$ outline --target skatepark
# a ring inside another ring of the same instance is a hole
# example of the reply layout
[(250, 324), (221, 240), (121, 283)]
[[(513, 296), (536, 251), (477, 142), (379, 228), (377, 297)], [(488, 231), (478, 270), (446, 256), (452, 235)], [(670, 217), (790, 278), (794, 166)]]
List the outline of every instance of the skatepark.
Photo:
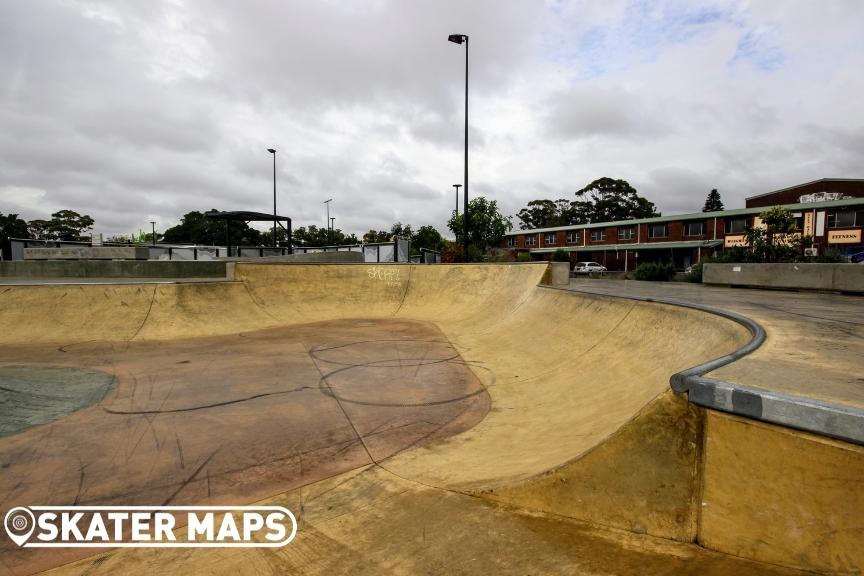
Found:
[[(5, 419), (0, 426), (0, 512), (22, 504), (203, 505), (273, 503), (292, 509), (300, 524), (295, 541), (280, 549), (24, 550), (2, 540), (0, 572), (17, 575), (50, 571), (72, 574), (144, 573), (729, 574), (859, 573), (864, 567), (862, 410), (860, 297), (768, 293), (775, 310), (739, 296), (753, 291), (700, 291), (701, 303), (663, 294), (622, 294), (621, 282), (552, 286), (552, 269), (545, 263), (456, 265), (235, 264), (231, 278), (194, 281), (17, 282), (0, 285), (0, 383)], [(807, 311), (829, 300), (836, 310), (852, 310), (830, 326)], [(794, 321), (776, 315), (793, 308)]]

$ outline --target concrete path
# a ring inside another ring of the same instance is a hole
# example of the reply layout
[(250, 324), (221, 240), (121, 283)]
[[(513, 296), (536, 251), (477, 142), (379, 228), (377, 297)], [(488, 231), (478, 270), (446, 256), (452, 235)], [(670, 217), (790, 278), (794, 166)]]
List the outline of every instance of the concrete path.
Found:
[(841, 405), (857, 410), (864, 410), (864, 297), (820, 293), (711, 287), (699, 284), (629, 281), (579, 278), (571, 280), (569, 289), (586, 293), (676, 301), (720, 308), (741, 314), (754, 320), (765, 328), (767, 335), (765, 343), (752, 354), (712, 372), (709, 376), (716, 379)]

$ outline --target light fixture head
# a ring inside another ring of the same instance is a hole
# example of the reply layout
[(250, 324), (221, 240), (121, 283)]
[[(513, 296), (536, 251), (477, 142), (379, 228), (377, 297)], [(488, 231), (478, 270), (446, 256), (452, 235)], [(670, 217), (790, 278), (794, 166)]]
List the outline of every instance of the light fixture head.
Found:
[(448, 41), (460, 44), (467, 40), (467, 36), (462, 34), (452, 34), (448, 36)]
[(276, 150), (271, 148), (269, 148), (266, 150), (272, 154), (275, 154), (276, 152)]

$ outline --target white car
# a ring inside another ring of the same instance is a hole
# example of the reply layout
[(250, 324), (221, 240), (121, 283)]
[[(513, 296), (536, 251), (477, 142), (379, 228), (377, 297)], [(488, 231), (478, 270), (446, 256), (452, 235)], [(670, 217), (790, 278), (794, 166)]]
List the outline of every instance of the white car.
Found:
[(606, 267), (596, 262), (577, 262), (573, 269), (573, 274), (587, 274), (598, 273), (602, 274), (608, 271)]

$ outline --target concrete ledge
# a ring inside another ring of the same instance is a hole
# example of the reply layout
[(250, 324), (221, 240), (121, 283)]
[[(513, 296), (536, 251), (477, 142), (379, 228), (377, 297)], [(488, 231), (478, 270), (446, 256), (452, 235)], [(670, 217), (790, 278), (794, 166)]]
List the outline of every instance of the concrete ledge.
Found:
[(29, 248), (24, 248), (24, 260), (147, 260), (149, 256), (149, 248), (132, 246), (105, 246), (89, 247), (77, 247)]
[(226, 278), (227, 261), (174, 261), (120, 260), (116, 261), (106, 260), (25, 260), (0, 262), (0, 277), (17, 278)]
[(779, 263), (769, 264), (747, 263), (706, 263), (703, 268), (703, 283), (708, 284), (786, 289), (801, 289), (852, 292), (864, 292), (864, 264), (798, 263)]
[(811, 399), (773, 392), (766, 390), (705, 378), (692, 378), (687, 382), (688, 390), (688, 398), (691, 403), (704, 407), (779, 425), (817, 433), (857, 444), (864, 444), (864, 420), (860, 410)]

